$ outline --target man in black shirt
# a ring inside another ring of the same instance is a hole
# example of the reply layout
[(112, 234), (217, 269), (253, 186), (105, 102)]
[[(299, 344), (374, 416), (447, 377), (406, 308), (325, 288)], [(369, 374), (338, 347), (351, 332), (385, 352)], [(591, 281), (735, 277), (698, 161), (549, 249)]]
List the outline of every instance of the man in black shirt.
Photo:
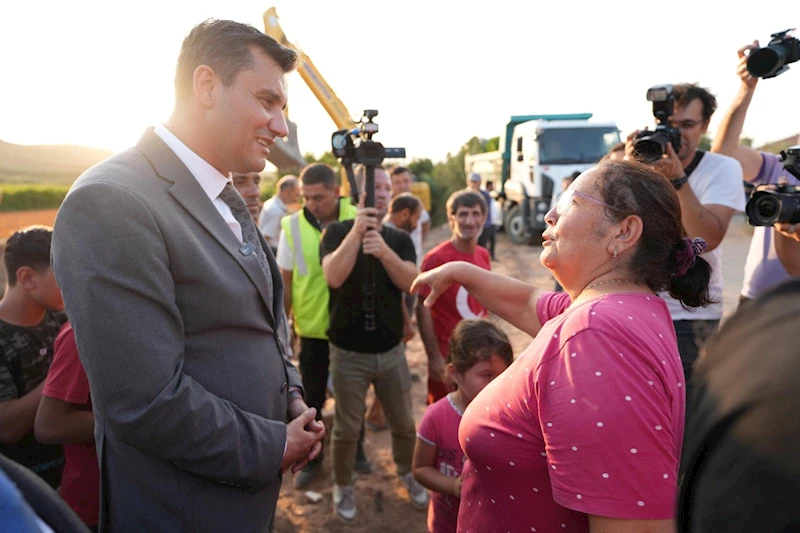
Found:
[[(386, 214), (391, 193), (390, 179), (382, 167), (375, 170), (375, 208), (363, 208), (363, 202), (356, 219), (332, 224), (323, 233), (320, 250), (323, 271), (330, 290), (330, 326), (328, 333), (330, 344), (330, 371), (336, 403), (332, 445), (334, 477), (334, 510), (338, 517), (346, 521), (354, 521), (356, 514), (355, 496), (353, 483), (354, 453), (365, 410), (365, 396), (370, 383), (374, 384), (376, 393), (384, 408), (392, 433), (394, 459), (402, 482), (408, 490), (412, 504), (421, 509), (427, 508), (428, 492), (414, 480), (411, 465), (416, 435), (410, 396), (411, 380), (402, 342), (403, 330), (402, 292), (407, 292), (417, 274), (415, 249), (411, 239), (406, 232), (380, 225)], [(365, 296), (370, 289), (370, 273), (374, 282), (374, 330), (364, 328), (368, 310)], [(357, 174), (363, 186), (364, 168)]]
[(50, 228), (33, 226), (16, 232), (7, 240), (4, 258), (8, 281), (8, 290), (0, 302), (0, 453), (33, 470), (54, 488), (59, 485), (64, 462), (62, 446), (58, 445), (43, 445), (36, 441), (34, 434), (34, 421), (45, 379), (53, 357), (53, 345), (60, 329), (66, 321), (62, 298), (49, 263), (52, 232)]
[(683, 478), (679, 502), (680, 532), (772, 533), (800, 531), (800, 415), (800, 343), (796, 337), (800, 318), (800, 279), (784, 283), (764, 293), (744, 307), (726, 322), (698, 361), (693, 374), (681, 468)]

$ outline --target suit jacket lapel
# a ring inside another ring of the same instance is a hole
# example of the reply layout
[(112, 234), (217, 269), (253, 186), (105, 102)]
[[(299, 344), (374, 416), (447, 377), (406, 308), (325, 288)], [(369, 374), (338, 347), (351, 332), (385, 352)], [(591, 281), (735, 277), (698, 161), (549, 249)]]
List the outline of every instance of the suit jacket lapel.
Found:
[[(239, 250), (242, 245), (236, 238), (198, 182), (176, 155), (152, 130), (148, 129), (136, 146), (148, 159), (161, 177), (173, 183), (169, 191), (175, 199), (239, 264), (257, 288), (265, 304), (270, 325), (275, 329), (275, 306), (279, 300), (277, 290), (273, 296), (269, 294), (266, 274), (253, 254), (246, 256), (242, 255)], [(277, 286), (275, 279), (277, 268), (274, 259), (270, 263), (273, 280), (273, 287)]]

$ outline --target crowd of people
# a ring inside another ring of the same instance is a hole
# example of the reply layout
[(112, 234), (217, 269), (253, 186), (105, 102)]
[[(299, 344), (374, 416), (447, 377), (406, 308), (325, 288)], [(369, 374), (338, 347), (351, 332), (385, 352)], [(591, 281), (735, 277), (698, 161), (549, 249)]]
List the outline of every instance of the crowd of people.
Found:
[[(793, 223), (754, 229), (738, 311), (722, 328), (721, 246), (732, 218), (745, 207), (744, 181), (765, 188), (798, 183), (776, 157), (739, 143), (746, 113), (758, 82), (744, 66), (754, 43), (739, 50), (741, 89), (721, 124), (710, 153), (697, 148), (718, 105), (711, 91), (694, 84), (677, 84), (671, 126), (681, 131), (681, 144), (652, 165), (635, 160), (636, 131), (592, 168), (571, 175), (547, 216), (540, 261), (558, 280), (553, 293), (493, 272), (497, 222), (491, 183), (472, 173), (444, 205), (451, 237), (424, 253), (432, 216), (411, 192), (412, 174), (406, 167), (374, 167), (374, 206), (365, 205), (366, 167), (355, 168), (358, 201), (341, 196), (336, 170), (317, 162), (277, 181), (273, 197), (261, 205), (261, 174), (275, 138), (286, 136), (284, 75), (296, 67), (297, 54), (249, 25), (210, 19), (193, 28), (182, 45), (175, 76), (176, 105), (168, 121), (147, 130), (137, 145), (90, 169), (75, 182), (52, 227), (21, 228), (6, 241), (4, 256), (8, 284), (0, 305), (0, 530), (18, 532), (271, 531), (283, 475), (294, 474), (293, 488), (303, 491), (321, 477), (323, 456), (331, 455), (332, 514), (348, 523), (358, 522), (358, 477), (375, 471), (363, 448), (366, 426), (391, 432), (392, 454), (409, 506), (426, 513), (430, 533), (515, 531), (556, 532), (790, 531), (800, 527), (795, 501), (800, 492), (794, 391), (800, 375), (792, 332), (797, 320), (800, 238)], [(406, 345), (418, 332), (428, 360), (427, 407), (419, 425), (415, 423)], [(529, 347), (518, 355), (492, 316), (534, 337)], [(326, 427), (321, 414), (327, 398), (334, 398), (333, 427)], [(367, 413), (369, 387), (376, 395)]]

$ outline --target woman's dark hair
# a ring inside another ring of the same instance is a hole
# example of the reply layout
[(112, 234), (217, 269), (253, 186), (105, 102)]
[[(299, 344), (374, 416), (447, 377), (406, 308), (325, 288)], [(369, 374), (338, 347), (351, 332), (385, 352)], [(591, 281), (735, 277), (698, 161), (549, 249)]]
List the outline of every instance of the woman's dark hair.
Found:
[(643, 228), (639, 243), (629, 263), (630, 275), (635, 282), (645, 284), (655, 292), (666, 291), (686, 307), (696, 308), (714, 303), (709, 294), (711, 267), (702, 257), (698, 257), (685, 274), (676, 277), (677, 258), (689, 243), (683, 239), (680, 203), (674, 187), (665, 177), (646, 165), (631, 161), (603, 159), (595, 168), (597, 175), (597, 187), (603, 201), (614, 208), (605, 208), (606, 216), (615, 223), (633, 214), (643, 219)]
[(490, 360), (495, 354), (509, 366), (513, 361), (513, 351), (507, 335), (495, 325), (487, 320), (481, 319), (469, 319), (460, 321), (453, 331), (449, 343), (449, 349), (446, 363), (452, 363), (456, 371), (462, 374), (466, 372), (475, 365), (481, 362)]

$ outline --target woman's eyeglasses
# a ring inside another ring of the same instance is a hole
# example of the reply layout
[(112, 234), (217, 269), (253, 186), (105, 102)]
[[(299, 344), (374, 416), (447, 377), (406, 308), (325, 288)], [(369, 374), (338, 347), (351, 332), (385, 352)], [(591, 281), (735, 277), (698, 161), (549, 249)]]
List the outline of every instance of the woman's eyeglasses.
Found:
[(564, 215), (569, 210), (572, 205), (574, 197), (578, 196), (599, 205), (612, 209), (616, 209), (616, 208), (602, 201), (595, 199), (590, 196), (575, 190), (569, 189), (563, 192), (558, 201), (556, 207), (556, 213), (560, 216)]

